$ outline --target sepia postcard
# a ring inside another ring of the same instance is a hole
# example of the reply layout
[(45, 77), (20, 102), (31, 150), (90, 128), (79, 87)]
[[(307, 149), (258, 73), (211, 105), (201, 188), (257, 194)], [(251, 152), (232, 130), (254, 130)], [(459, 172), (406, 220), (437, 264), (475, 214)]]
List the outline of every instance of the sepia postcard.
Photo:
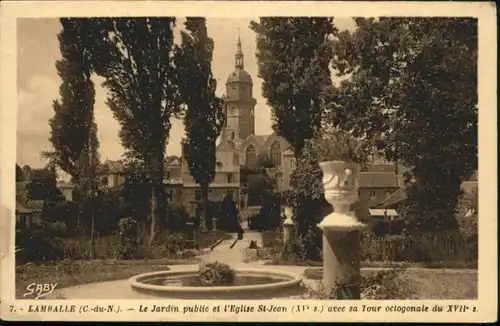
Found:
[(496, 6), (491, 2), (176, 1), (6, 1), (1, 3), (0, 189), (1, 319), (13, 321), (146, 321), (475, 322), (495, 321), (497, 314), (497, 99)]

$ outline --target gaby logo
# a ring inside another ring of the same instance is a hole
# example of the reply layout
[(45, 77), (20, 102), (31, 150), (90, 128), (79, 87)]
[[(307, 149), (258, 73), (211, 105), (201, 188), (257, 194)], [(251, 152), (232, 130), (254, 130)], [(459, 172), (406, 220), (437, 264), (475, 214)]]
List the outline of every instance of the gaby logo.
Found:
[(53, 284), (46, 284), (32, 283), (27, 286), (27, 292), (22, 296), (24, 297), (32, 295), (35, 295), (35, 300), (48, 295), (52, 293), (58, 284), (57, 283)]

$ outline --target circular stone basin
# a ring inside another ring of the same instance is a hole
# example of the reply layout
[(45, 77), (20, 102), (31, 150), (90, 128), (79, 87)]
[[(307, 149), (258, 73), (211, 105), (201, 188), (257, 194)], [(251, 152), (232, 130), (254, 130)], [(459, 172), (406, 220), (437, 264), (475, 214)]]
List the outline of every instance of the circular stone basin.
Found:
[(163, 297), (177, 299), (268, 299), (293, 296), (303, 293), (302, 281), (301, 277), (293, 273), (272, 271), (261, 269), (236, 268), (236, 277), (235, 284), (230, 286), (201, 286), (195, 281), (199, 270), (194, 268), (184, 270), (164, 271), (141, 274), (133, 277), (129, 279), (132, 289), (138, 292), (156, 297)]

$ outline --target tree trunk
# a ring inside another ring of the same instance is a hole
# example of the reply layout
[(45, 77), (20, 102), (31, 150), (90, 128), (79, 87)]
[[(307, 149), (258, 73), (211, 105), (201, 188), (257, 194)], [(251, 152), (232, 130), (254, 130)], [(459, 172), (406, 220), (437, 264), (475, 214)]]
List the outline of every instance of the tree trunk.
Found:
[(159, 209), (160, 208), (159, 203), (161, 193), (162, 195), (161, 187), (163, 187), (163, 164), (160, 164), (159, 159), (153, 159), (151, 162), (150, 176), (152, 184), (151, 201), (151, 220), (150, 239), (149, 243), (152, 247), (155, 241), (160, 217), (161, 213)]
[(207, 228), (208, 208), (208, 185), (201, 185), (201, 195), (202, 199), (203, 211), (202, 222), (203, 220), (202, 228), (205, 229)]
[(157, 222), (158, 205), (156, 195), (156, 184), (155, 186), (153, 182), (152, 188), (151, 201), (151, 210), (150, 237), (149, 244), (151, 247), (154, 243), (156, 234)]
[(92, 212), (91, 229), (90, 239), (89, 250), (89, 260), (92, 260), (93, 258), (93, 239), (94, 235), (95, 219), (95, 211), (93, 206), (92, 208)]

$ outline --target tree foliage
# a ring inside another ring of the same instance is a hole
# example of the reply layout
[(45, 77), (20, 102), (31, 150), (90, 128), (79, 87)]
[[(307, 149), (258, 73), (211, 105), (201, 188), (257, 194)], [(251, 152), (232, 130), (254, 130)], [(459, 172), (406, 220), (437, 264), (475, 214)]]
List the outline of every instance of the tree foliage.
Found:
[(154, 242), (157, 223), (161, 216), (163, 201), (163, 184), (165, 152), (171, 126), (171, 118), (180, 112), (178, 100), (177, 76), (174, 65), (174, 35), (175, 17), (143, 18), (115, 18), (103, 19), (96, 23), (97, 37), (101, 42), (95, 52), (98, 73), (105, 78), (104, 86), (107, 88), (109, 97), (107, 103), (121, 126), (120, 138), (129, 158), (143, 162), (152, 183), (151, 217), (151, 233), (150, 244)]
[(363, 19), (356, 19), (357, 29), (354, 33), (342, 32), (334, 47), (336, 56), (333, 65), (341, 76), (351, 76), (339, 86), (330, 88), (325, 97), (325, 107), (329, 115), (331, 124), (353, 132), (355, 136), (373, 139), (382, 137), (386, 144), (384, 151), (387, 159), (401, 164), (411, 169), (416, 181), (408, 190), (409, 197), (407, 211), (415, 227), (426, 229), (447, 229), (456, 227), (453, 218), (462, 180), (470, 175), (477, 167), (477, 20), (470, 18), (395, 18)]
[(46, 169), (34, 169), (31, 179), (26, 186), (26, 195), (29, 200), (38, 201), (44, 201), (44, 203), (51, 202), (55, 202), (63, 199), (64, 198), (61, 192), (57, 187), (57, 182), (54, 174), (50, 170)]
[(94, 120), (94, 105), (95, 91), (91, 76), (93, 70), (90, 53), (92, 53), (93, 43), (89, 30), (90, 25), (87, 19), (60, 18), (62, 29), (58, 37), (62, 58), (56, 62), (56, 67), (62, 82), (59, 89), (60, 99), (53, 101), (54, 116), (49, 120), (51, 131), (50, 141), (54, 151), (41, 153), (55, 169), (56, 165), (69, 174), (77, 187), (81, 186), (87, 189), (77, 189), (86, 193), (90, 188), (95, 187), (95, 169), (98, 163), (98, 153), (97, 126)]
[(222, 100), (215, 95), (216, 87), (216, 80), (212, 77), (211, 65), (214, 42), (208, 35), (205, 18), (200, 17), (188, 18), (185, 23), (186, 31), (181, 31), (182, 43), (176, 52), (176, 66), (178, 71), (180, 92), (183, 104), (187, 107), (184, 121), (186, 133), (186, 137), (183, 143), (183, 150), (190, 173), (200, 186), (202, 199), (205, 206), (204, 213), (204, 220), (206, 220), (208, 197), (208, 187), (215, 177), (216, 159), (216, 140), (220, 133), (224, 120), (222, 109)]
[(328, 37), (336, 32), (331, 18), (309, 17), (274, 17), (272, 18), (260, 18), (259, 22), (251, 22), (251, 28), (257, 33), (257, 58), (259, 72), (258, 76), (263, 80), (263, 94), (273, 113), (273, 129), (291, 144), (296, 158), (300, 157), (305, 141), (312, 138), (321, 125), (321, 94), (326, 86), (331, 84), (329, 65), (331, 54)]

